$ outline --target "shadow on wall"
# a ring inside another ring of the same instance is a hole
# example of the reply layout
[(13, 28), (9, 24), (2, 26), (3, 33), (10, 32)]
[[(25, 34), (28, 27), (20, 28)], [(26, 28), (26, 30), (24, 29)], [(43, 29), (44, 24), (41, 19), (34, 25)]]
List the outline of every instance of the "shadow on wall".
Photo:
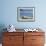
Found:
[(3, 32), (7, 31), (2, 29), (6, 28), (4, 24), (0, 24), (0, 43), (2, 43), (2, 35), (3, 37), (2, 32)]

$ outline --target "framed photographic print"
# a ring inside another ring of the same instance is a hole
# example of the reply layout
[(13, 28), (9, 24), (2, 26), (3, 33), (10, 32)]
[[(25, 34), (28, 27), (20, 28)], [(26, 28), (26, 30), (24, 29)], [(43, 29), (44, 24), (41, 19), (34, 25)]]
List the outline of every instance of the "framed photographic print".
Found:
[(17, 19), (18, 21), (27, 22), (35, 21), (35, 8), (33, 7), (18, 7), (17, 10)]

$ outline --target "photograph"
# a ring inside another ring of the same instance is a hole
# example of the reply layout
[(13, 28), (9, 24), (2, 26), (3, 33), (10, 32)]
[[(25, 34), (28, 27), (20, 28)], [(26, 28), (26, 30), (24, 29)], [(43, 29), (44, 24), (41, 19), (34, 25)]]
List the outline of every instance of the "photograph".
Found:
[(33, 7), (18, 7), (17, 10), (17, 20), (19, 21), (26, 22), (30, 21), (28, 22), (35, 21), (35, 8)]

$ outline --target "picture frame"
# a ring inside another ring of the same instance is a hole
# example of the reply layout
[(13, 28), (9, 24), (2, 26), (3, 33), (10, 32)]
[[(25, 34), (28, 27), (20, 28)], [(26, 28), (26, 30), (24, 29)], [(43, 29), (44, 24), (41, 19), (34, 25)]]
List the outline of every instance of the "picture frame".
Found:
[(17, 10), (17, 21), (22, 22), (34, 22), (35, 20), (35, 7), (18, 7)]

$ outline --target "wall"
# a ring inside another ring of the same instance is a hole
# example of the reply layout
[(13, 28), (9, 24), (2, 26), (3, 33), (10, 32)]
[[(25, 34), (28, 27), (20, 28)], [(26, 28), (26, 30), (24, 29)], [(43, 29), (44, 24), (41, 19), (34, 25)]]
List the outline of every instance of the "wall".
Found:
[[(23, 28), (36, 27), (40, 27), (38, 26), (45, 28), (46, 28), (46, 24), (45, 26), (46, 22), (45, 19), (46, 21), (46, 8), (45, 3), (46, 5), (46, 0), (41, 2), (41, 0), (1, 0), (1, 11), (0, 20), (0, 24), (3, 24), (7, 26), (7, 25), (11, 24), (15, 25), (16, 28)], [(35, 22), (18, 22), (17, 19), (17, 7), (33, 7), (31, 6), (35, 7)]]
[[(23, 29), (23, 28), (29, 28), (30, 27), (31, 28), (32, 27), (32, 28), (36, 28), (39, 27), (39, 28), (42, 28), (46, 32), (46, 5), (45, 4), (46, 4), (46, 0), (0, 0), (0, 25), (3, 25), (2, 27), (7, 27), (9, 24), (13, 24), (16, 28), (20, 28)], [(35, 22), (19, 22), (17, 21), (17, 7), (32, 7), (32, 6), (35, 7)], [(1, 27), (1, 26), (0, 26)]]

